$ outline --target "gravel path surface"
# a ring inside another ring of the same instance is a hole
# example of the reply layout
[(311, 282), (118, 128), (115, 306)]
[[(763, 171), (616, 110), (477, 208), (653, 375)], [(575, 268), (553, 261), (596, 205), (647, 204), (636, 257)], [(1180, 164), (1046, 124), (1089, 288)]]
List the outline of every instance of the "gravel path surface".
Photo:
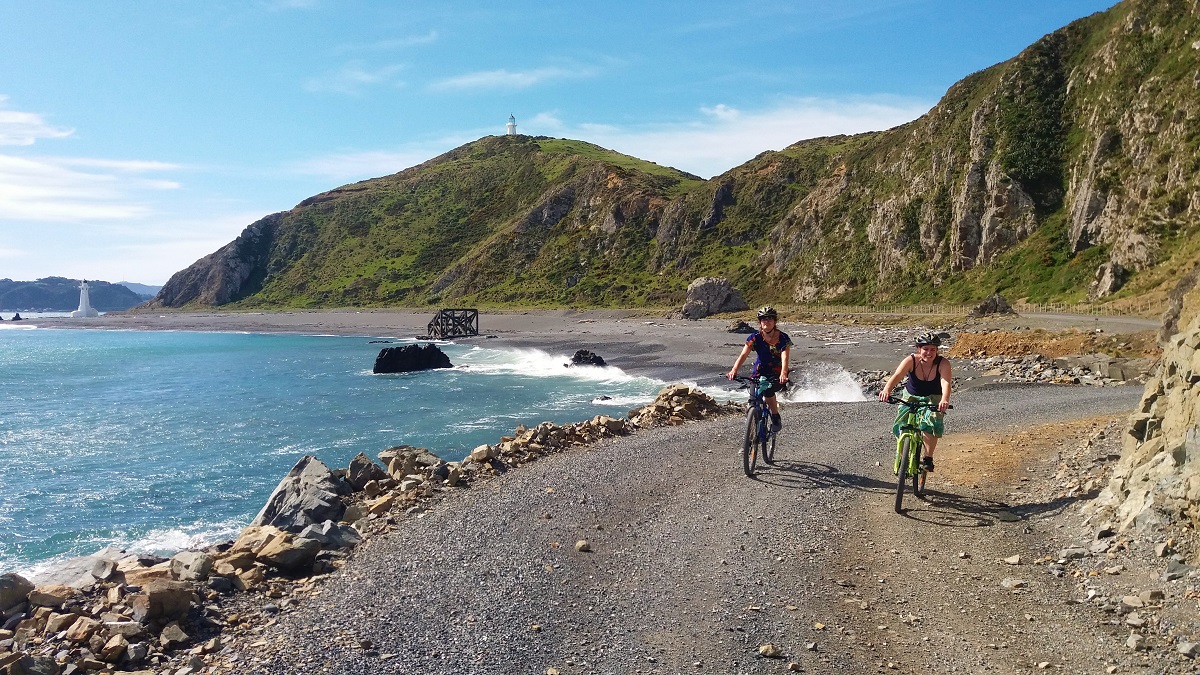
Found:
[[(736, 453), (742, 431), (737, 417), (642, 431), (627, 437), (555, 455), (444, 498), (427, 513), (405, 517), (391, 533), (368, 540), (339, 572), (323, 580), (316, 593), (285, 609), (254, 643), (253, 673), (780, 673), (791, 668), (824, 673), (862, 673), (886, 667), (888, 643), (846, 643), (849, 615), (868, 606), (846, 593), (846, 559), (858, 555), (868, 528), (863, 513), (891, 514), (891, 409), (878, 403), (787, 405), (777, 464), (752, 481), (741, 474)], [(1022, 425), (1129, 411), (1139, 399), (1141, 387), (1091, 388), (1013, 385), (962, 391), (948, 423), (948, 434), (1007, 429)], [(944, 507), (953, 510), (958, 497), (971, 518), (993, 519), (1000, 503), (971, 501), (971, 486), (948, 486)], [(776, 644), (781, 658), (760, 657), (759, 646)], [(941, 462), (967, 461), (943, 453)], [(915, 560), (890, 561), (905, 568)], [(576, 550), (585, 539), (591, 551)]]

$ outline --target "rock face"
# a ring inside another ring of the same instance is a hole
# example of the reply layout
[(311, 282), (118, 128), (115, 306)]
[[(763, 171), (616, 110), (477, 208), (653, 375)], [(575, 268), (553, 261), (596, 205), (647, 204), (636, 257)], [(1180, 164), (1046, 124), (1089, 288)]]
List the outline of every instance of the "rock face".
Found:
[(172, 276), (155, 297), (147, 304), (148, 308), (179, 307), (190, 304), (216, 306), (233, 301), (257, 291), (261, 286), (262, 269), (269, 259), (269, 248), (282, 215), (277, 213), (265, 217), (247, 227), (237, 239)]
[(716, 313), (748, 310), (749, 307), (738, 291), (734, 289), (727, 279), (711, 277), (702, 277), (693, 281), (687, 288), (687, 299), (682, 309), (682, 314), (685, 319), (697, 320)]
[(268, 499), (267, 503), (252, 522), (252, 526), (271, 525), (285, 531), (299, 532), (309, 525), (318, 524), (328, 520), (339, 521), (346, 508), (340, 497), (350, 492), (350, 488), (325, 465), (313, 456), (304, 456), (279, 483)]
[(382, 349), (376, 359), (373, 370), (375, 374), (388, 373), (412, 372), (432, 369), (453, 367), (448, 357), (435, 345), (431, 343), (423, 345), (407, 345), (400, 347), (390, 347)]
[(1186, 330), (1172, 337), (1165, 346), (1158, 374), (1147, 383), (1140, 405), (1130, 419), (1121, 459), (1115, 469), (1110, 483), (1088, 508), (1097, 518), (1111, 520), (1121, 530), (1133, 529), (1140, 530), (1171, 523), (1200, 528), (1200, 385), (1200, 317), (1196, 317)]

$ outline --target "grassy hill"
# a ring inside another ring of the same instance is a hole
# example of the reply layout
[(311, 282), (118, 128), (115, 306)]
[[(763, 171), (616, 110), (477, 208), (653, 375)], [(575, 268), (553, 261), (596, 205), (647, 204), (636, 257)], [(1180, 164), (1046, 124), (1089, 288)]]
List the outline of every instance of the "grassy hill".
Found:
[(1150, 297), (1165, 305), (1200, 260), (1200, 103), (1199, 16), (1195, 4), (1176, 0), (1128, 0), (1046, 36), (1010, 60), (963, 78), (922, 118), (887, 131), (803, 141), (777, 152), (767, 152), (709, 181), (577, 140), (516, 136), (486, 137), (397, 174), (337, 188), (254, 223), (234, 242), (173, 277), (154, 302), (166, 306), (234, 304), (243, 308), (451, 304), (510, 305), (662, 306), (681, 303), (687, 283), (702, 275), (728, 276), (753, 303), (976, 301), (998, 289), (1013, 299), (1125, 303)]

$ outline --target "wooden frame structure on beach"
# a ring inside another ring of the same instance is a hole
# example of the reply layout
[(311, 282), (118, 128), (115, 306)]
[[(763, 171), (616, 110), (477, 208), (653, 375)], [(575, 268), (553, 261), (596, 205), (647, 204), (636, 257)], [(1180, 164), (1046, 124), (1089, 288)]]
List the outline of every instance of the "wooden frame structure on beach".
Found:
[(429, 338), (443, 339), (456, 337), (475, 336), (479, 334), (479, 314), (477, 309), (449, 308), (440, 309), (427, 328)]

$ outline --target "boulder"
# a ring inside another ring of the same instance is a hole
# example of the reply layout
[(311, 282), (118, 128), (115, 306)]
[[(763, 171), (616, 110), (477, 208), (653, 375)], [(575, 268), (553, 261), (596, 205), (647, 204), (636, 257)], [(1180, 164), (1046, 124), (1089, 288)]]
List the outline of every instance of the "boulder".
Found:
[(733, 288), (728, 279), (711, 277), (703, 277), (695, 280), (688, 286), (686, 300), (682, 310), (682, 316), (686, 319), (697, 320), (713, 314), (724, 312), (743, 311), (750, 308), (737, 290)]
[(129, 602), (135, 620), (142, 622), (160, 618), (171, 620), (181, 617), (187, 613), (194, 598), (194, 594), (191, 585), (186, 582), (176, 581), (152, 581), (142, 588), (142, 592), (131, 596)]
[(586, 349), (580, 349), (575, 352), (571, 359), (570, 366), (594, 366), (603, 367), (607, 365), (604, 359), (598, 355)]
[(299, 535), (300, 537), (317, 541), (326, 549), (342, 549), (351, 548), (361, 542), (362, 538), (358, 531), (351, 526), (330, 521), (326, 521), (320, 524), (312, 525), (305, 528)]
[(296, 536), (291, 533), (280, 531), (270, 538), (254, 553), (258, 561), (285, 571), (294, 571), (310, 567), (317, 554), (322, 548), (321, 543), (313, 539)]
[(1016, 313), (1011, 307), (1007, 300), (997, 292), (988, 297), (981, 303), (969, 312), (968, 316), (976, 318), (986, 316), (999, 314), (1004, 315), (1016, 315)]
[(743, 320), (735, 320), (730, 323), (727, 328), (727, 332), (739, 334), (753, 334), (757, 329)]
[(359, 453), (350, 462), (347, 474), (347, 482), (356, 490), (364, 490), (370, 481), (386, 481), (389, 477), (388, 473), (377, 465), (363, 453)]
[(81, 597), (81, 593), (73, 587), (62, 585), (47, 585), (35, 587), (27, 596), (31, 605), (59, 608), (71, 601)]
[(346, 507), (339, 496), (351, 493), (351, 488), (325, 465), (313, 456), (303, 456), (277, 486), (262, 509), (251, 523), (251, 526), (271, 525), (285, 531), (298, 532), (309, 525), (331, 520), (339, 520)]
[(0, 576), (0, 612), (5, 612), (9, 609), (25, 602), (29, 593), (35, 589), (33, 583), (17, 573), (7, 573)]
[(197, 551), (183, 551), (173, 557), (169, 564), (173, 576), (177, 579), (185, 581), (198, 581), (206, 579), (209, 575), (213, 567), (213, 558), (205, 553)]
[(448, 357), (435, 345), (430, 342), (423, 345), (407, 345), (400, 347), (390, 347), (382, 349), (377, 356), (373, 370), (375, 374), (410, 372), (453, 367)]

